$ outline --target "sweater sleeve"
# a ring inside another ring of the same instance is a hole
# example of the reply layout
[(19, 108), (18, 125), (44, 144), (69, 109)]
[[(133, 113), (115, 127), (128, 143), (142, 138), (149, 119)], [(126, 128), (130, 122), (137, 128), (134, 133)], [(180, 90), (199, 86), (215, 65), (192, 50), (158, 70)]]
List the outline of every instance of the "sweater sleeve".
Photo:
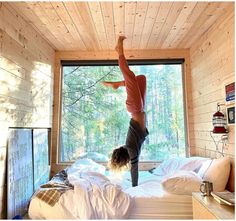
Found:
[(134, 187), (138, 185), (138, 158), (137, 160), (133, 162), (131, 160), (131, 172), (132, 186)]

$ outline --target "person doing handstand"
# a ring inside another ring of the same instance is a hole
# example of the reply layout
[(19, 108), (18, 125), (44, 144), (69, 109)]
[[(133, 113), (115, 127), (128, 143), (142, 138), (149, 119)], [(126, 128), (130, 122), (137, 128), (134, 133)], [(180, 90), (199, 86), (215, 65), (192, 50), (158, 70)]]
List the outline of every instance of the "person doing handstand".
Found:
[(136, 75), (130, 70), (124, 54), (123, 46), (123, 42), (126, 37), (124, 36), (119, 36), (116, 48), (115, 48), (119, 56), (119, 66), (124, 78), (124, 81), (114, 82), (103, 82), (104, 86), (109, 86), (115, 89), (119, 88), (121, 86), (125, 86), (127, 94), (126, 105), (127, 111), (131, 113), (131, 118), (127, 135), (125, 145), (120, 147), (113, 150), (111, 158), (110, 165), (111, 169), (117, 170), (126, 165), (130, 162), (131, 166), (131, 172), (132, 186), (138, 186), (138, 163), (142, 145), (145, 140), (146, 136), (148, 135), (148, 131), (146, 127), (146, 118), (144, 110), (146, 93), (146, 77), (143, 75), (134, 76)]

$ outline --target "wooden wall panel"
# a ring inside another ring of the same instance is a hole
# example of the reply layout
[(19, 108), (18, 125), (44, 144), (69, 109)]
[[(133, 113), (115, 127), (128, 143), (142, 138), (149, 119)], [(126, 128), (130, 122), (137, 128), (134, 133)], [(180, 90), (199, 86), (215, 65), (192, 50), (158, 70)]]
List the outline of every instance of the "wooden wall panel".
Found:
[(0, 146), (0, 218), (6, 218), (6, 146), (8, 131), (8, 127), (52, 127), (52, 100), (53, 86), (54, 58), (55, 53), (52, 47), (42, 38), (38, 32), (33, 29), (31, 25), (24, 20), (8, 3), (0, 3), (0, 89), (0, 129), (1, 133)]
[[(196, 155), (212, 157), (219, 156), (216, 150), (216, 147), (210, 135), (210, 131), (213, 129), (212, 122), (212, 115), (217, 111), (217, 102), (225, 103), (225, 98), (224, 87), (226, 83), (233, 82), (235, 81), (235, 75), (234, 70), (235, 66), (234, 59), (235, 61), (234, 52), (234, 8), (233, 8), (202, 36), (190, 49), (191, 75), (191, 86), (192, 96), (190, 101), (189, 99), (189, 115), (190, 147), (192, 155)], [(224, 154), (234, 158), (235, 154), (235, 132), (234, 125), (229, 125), (229, 138), (224, 149)], [(220, 140), (221, 135), (214, 135), (215, 140)], [(226, 112), (226, 107), (222, 105), (222, 111)], [(222, 146), (220, 143), (219, 147), (221, 151)]]
[(12, 2), (8, 1), (11, 6), (24, 17), (29, 22), (34, 25), (44, 38), (50, 42), (57, 51), (66, 50), (87, 50), (95, 52), (99, 50), (113, 50), (116, 42), (117, 36), (121, 34), (126, 35), (125, 47), (129, 50), (138, 49), (138, 50), (147, 49), (185, 48), (188, 49), (196, 41), (221, 17), (234, 5), (234, 1), (218, 1), (214, 2), (210, 1), (122, 1), (101, 1), (73, 2), (69, 1), (55, 2), (37, 2), (33, 1)]

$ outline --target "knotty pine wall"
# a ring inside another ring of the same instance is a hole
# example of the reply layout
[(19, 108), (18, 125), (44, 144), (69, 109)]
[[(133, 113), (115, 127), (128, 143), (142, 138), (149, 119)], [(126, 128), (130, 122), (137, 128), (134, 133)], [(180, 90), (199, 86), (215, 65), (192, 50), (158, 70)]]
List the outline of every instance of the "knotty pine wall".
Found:
[[(234, 46), (235, 42), (234, 29), (234, 9), (232, 6), (232, 10), (205, 33), (190, 49), (190, 58), (191, 74), (190, 81), (192, 94), (188, 109), (189, 115), (189, 125), (190, 145), (191, 155), (195, 155), (213, 157), (217, 156), (216, 147), (210, 135), (210, 131), (213, 129), (212, 124), (212, 115), (216, 112), (217, 102), (225, 103), (225, 97), (224, 88), (225, 84), (235, 81)], [(225, 154), (233, 158), (235, 157), (235, 125), (229, 125), (229, 139), (224, 150)], [(219, 141), (220, 135), (214, 135), (215, 139)], [(226, 107), (222, 105), (222, 109), (225, 113)]]
[[(52, 96), (54, 60), (54, 51), (44, 39), (22, 18), (6, 3), (0, 3), (0, 132), (1, 136), (0, 143), (0, 218), (4, 217), (6, 193), (5, 181), (4, 179), (6, 172), (6, 145), (7, 131), (9, 126), (28, 127), (52, 127)], [(234, 15), (233, 10), (219, 21), (200, 38), (190, 49), (180, 50), (150, 50), (134, 52), (127, 52), (128, 59), (175, 58), (185, 58), (185, 85), (187, 112), (187, 120), (189, 131), (188, 143), (189, 142), (191, 155), (195, 155), (215, 157), (216, 153), (214, 144), (209, 133), (212, 129), (211, 116), (216, 110), (216, 102), (224, 102), (224, 83), (230, 81), (234, 80)], [(59, 64), (60, 59), (78, 60), (93, 59), (117, 59), (116, 53), (110, 52), (99, 53), (63, 52), (58, 52), (56, 55), (56, 69), (54, 94), (55, 100), (53, 125), (53, 135), (52, 146), (53, 150), (52, 161), (55, 171), (59, 168), (57, 164), (57, 154), (59, 118), (59, 114), (58, 110), (60, 105), (59, 90), (60, 92), (60, 68)], [(234, 126), (230, 126), (229, 141), (226, 147), (225, 153), (230, 156), (234, 157)], [(189, 64), (189, 53), (190, 51), (191, 67)]]
[(52, 105), (53, 83), (54, 61), (54, 49), (50, 47), (48, 43), (21, 17), (6, 3), (0, 3), (0, 139), (0, 218), (6, 217), (6, 182), (5, 178), (6, 174), (6, 146), (8, 127), (52, 127)]

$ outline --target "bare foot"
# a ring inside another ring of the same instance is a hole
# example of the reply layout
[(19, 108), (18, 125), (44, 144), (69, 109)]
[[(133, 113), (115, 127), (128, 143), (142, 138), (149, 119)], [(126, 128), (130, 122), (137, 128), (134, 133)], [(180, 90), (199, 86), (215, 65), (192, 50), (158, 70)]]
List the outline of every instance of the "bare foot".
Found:
[(115, 49), (119, 55), (123, 55), (124, 54), (123, 49), (123, 41), (127, 38), (124, 36), (119, 36), (116, 47), (115, 48)]
[(116, 90), (117, 89), (120, 87), (124, 87), (125, 85), (125, 81), (121, 81), (111, 82), (103, 81), (102, 83), (104, 86), (111, 87)]
[(119, 88), (119, 83), (117, 82), (109, 82), (103, 81), (102, 84), (107, 87), (111, 87), (116, 90), (117, 89)]

